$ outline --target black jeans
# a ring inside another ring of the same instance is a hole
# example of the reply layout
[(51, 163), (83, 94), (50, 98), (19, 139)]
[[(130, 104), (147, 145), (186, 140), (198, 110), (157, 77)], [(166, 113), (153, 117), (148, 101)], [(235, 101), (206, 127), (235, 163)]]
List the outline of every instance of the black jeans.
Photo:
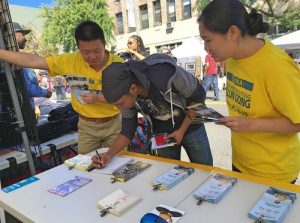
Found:
[[(233, 165), (232, 166), (232, 171), (238, 172), (240, 173), (242, 172)], [(297, 177), (295, 180), (291, 182), (291, 184), (295, 184), (297, 180)]]

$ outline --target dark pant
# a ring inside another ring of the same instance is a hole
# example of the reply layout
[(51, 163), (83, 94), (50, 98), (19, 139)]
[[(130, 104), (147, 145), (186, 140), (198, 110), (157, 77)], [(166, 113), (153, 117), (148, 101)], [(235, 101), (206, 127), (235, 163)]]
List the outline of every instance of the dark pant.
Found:
[(212, 166), (213, 164), (213, 160), (212, 156), (208, 139), (204, 125), (201, 125), (201, 126), (193, 131), (190, 132), (184, 135), (182, 141), (181, 145), (177, 146), (158, 149), (158, 155), (162, 157), (173, 159), (180, 160), (181, 148), (181, 146), (182, 145), (186, 151), (189, 158), (191, 162), (196, 163)]

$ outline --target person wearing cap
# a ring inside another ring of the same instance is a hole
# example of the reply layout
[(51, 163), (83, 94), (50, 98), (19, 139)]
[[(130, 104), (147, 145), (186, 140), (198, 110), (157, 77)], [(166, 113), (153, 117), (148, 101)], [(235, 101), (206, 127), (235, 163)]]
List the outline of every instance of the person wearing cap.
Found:
[(158, 151), (158, 156), (180, 160), (181, 145), (183, 146), (187, 153), (191, 162), (209, 165), (213, 165), (213, 160), (208, 139), (204, 125), (201, 123), (190, 125), (191, 121), (196, 115), (195, 113), (186, 109), (187, 106), (197, 103), (204, 103), (205, 97), (205, 91), (194, 76), (177, 65), (173, 58), (163, 54), (153, 54), (141, 61), (136, 61), (132, 60), (125, 63), (114, 63), (105, 69), (102, 76), (102, 88), (105, 99), (110, 103), (115, 104), (118, 108), (122, 110), (122, 129), (116, 141), (107, 152), (100, 154), (100, 161), (95, 155), (92, 159), (95, 167), (101, 167), (106, 165), (113, 157), (130, 143), (137, 125), (137, 112), (142, 113), (152, 125), (152, 134), (168, 133), (168, 138), (175, 138), (177, 145), (156, 150)]
[(105, 37), (102, 29), (97, 23), (90, 21), (84, 21), (75, 28), (75, 39), (79, 52), (43, 57), (36, 55), (26, 53), (14, 52), (0, 49), (0, 59), (5, 60), (11, 63), (37, 69), (48, 70), (50, 76), (63, 75), (69, 82), (70, 87), (74, 86), (78, 90), (84, 89), (79, 95), (75, 95), (72, 87), (71, 99), (72, 107), (79, 115), (78, 130), (79, 134), (78, 141), (78, 153), (85, 154), (90, 152), (97, 148), (104, 147), (110, 147), (115, 140), (121, 128), (121, 119), (120, 112), (116, 106), (107, 103), (102, 94), (102, 70), (114, 62), (124, 62), (121, 58), (110, 53), (105, 48)]
[[(37, 107), (35, 107), (34, 101), (34, 97), (44, 97), (49, 98), (52, 96), (52, 92), (46, 89), (40, 87), (39, 84), (36, 74), (32, 69), (26, 68), (22, 68), (22, 70), (27, 90), (28, 93), (31, 106), (32, 109), (35, 114), (36, 117), (38, 117), (39, 111)], [(13, 26), (15, 34), (19, 49), (24, 49), (26, 45), (27, 40), (25, 35), (29, 34), (32, 30), (24, 30), (19, 23), (13, 22)]]

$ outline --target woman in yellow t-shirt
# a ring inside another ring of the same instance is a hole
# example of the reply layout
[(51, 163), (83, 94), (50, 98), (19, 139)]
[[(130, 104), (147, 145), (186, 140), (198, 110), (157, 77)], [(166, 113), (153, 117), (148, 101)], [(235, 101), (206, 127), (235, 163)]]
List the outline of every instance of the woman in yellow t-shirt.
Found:
[(291, 183), (296, 181), (300, 168), (300, 141), (297, 135), (300, 130), (300, 101), (298, 96), (300, 87), (300, 71), (291, 58), (282, 50), (275, 46), (267, 40), (255, 37), (259, 33), (264, 33), (268, 31), (269, 25), (262, 20), (262, 15), (253, 9), (248, 13), (242, 3), (237, 0), (214, 0), (205, 7), (198, 19), (200, 35), (204, 41), (206, 50), (213, 56), (216, 61), (226, 61), (227, 86), (226, 99), (230, 116), (222, 118), (219, 123), (231, 129), (232, 133), (232, 154), (233, 170), (258, 176)]

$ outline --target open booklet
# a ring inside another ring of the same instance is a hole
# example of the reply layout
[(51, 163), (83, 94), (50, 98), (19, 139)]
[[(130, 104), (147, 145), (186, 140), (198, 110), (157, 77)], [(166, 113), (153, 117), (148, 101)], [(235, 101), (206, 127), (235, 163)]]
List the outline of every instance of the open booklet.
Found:
[(75, 76), (65, 75), (63, 76), (67, 79), (69, 87), (70, 87), (73, 94), (75, 96), (79, 103), (84, 104), (86, 104), (87, 103), (83, 101), (80, 95), (83, 94), (87, 94), (91, 93), (96, 94), (102, 94), (102, 91), (100, 90), (94, 90), (89, 88), (89, 84), (93, 84), (93, 80), (86, 78), (88, 77), (80, 76)]
[(154, 149), (158, 149), (168, 147), (173, 146), (177, 144), (176, 140), (173, 138), (168, 138), (167, 135), (169, 134), (165, 133), (161, 133), (159, 134), (154, 134), (152, 138), (151, 139), (151, 147), (154, 151)]
[(134, 162), (126, 164), (123, 168), (122, 168), (114, 172), (113, 171), (112, 177), (113, 181), (112, 182), (118, 181), (119, 182), (125, 182), (136, 176), (147, 168), (151, 166), (151, 164), (149, 163), (144, 162), (140, 161), (136, 161)]
[(249, 217), (256, 220), (257, 222), (272, 223), (281, 223), (288, 212), (290, 208), (294, 202), (296, 198), (296, 194), (291, 192), (281, 190), (276, 188), (270, 187), (268, 189), (263, 195), (251, 209), (249, 212)]
[(197, 116), (191, 120), (191, 124), (194, 124), (208, 122), (215, 122), (217, 121), (224, 116), (212, 108), (210, 108), (205, 105), (201, 103), (198, 103), (187, 107), (187, 109), (191, 110), (197, 113)]
[(141, 198), (135, 195), (128, 194), (121, 189), (119, 189), (100, 200), (97, 204), (98, 208), (101, 209), (101, 216), (104, 216), (106, 213), (110, 213), (116, 215), (116, 216), (120, 216), (133, 206), (138, 203), (141, 199)]
[(185, 211), (177, 209), (168, 205), (160, 204), (158, 206), (149, 213), (146, 214), (141, 218), (140, 223), (147, 223), (166, 222), (166, 223), (169, 222), (176, 223), (185, 213)]
[(190, 167), (186, 167), (179, 165), (177, 165), (163, 174), (158, 177), (151, 182), (151, 186), (152, 185), (154, 190), (168, 190), (170, 189), (186, 178), (194, 172), (194, 168)]
[(232, 186), (236, 183), (237, 179), (225, 175), (219, 174), (215, 174), (211, 176), (210, 176), (206, 181), (197, 188), (193, 195), (197, 200), (203, 199), (204, 200), (209, 202), (216, 203), (223, 197)]

